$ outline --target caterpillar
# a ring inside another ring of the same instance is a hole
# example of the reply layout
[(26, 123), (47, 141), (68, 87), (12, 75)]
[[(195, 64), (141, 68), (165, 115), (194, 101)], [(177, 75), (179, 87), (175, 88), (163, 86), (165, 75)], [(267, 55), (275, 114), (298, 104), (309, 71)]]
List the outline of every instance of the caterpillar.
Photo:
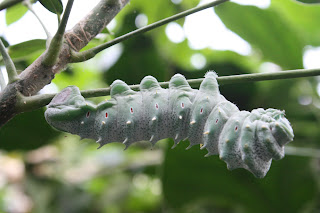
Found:
[(127, 148), (133, 143), (139, 141), (149, 141), (153, 144), (164, 138), (174, 138), (174, 148), (180, 141), (188, 139), (190, 143), (190, 147), (197, 144), (204, 145), (200, 148), (208, 150), (207, 156), (219, 154), (220, 159), (226, 162), (228, 169), (244, 168), (259, 178), (263, 178), (269, 170), (272, 159), (278, 160), (284, 157), (284, 145), (293, 140), (294, 135), (290, 123), (284, 116), (284, 112), (276, 109), (264, 109), (260, 108), (250, 111), (240, 111), (237, 106), (220, 94), (216, 72), (208, 71), (198, 90), (192, 89), (183, 75), (177, 74), (171, 78), (168, 89), (161, 88), (157, 80), (151, 76), (145, 76), (141, 82), (139, 92), (133, 91), (127, 84), (120, 80), (115, 80), (110, 87), (111, 99), (104, 101), (97, 105), (92, 104), (86, 101), (76, 86), (67, 87), (54, 97), (45, 112), (45, 117), (48, 123), (57, 129), (78, 135), (82, 138), (90, 138), (96, 140), (100, 144), (99, 148), (105, 144), (112, 142), (122, 142)]

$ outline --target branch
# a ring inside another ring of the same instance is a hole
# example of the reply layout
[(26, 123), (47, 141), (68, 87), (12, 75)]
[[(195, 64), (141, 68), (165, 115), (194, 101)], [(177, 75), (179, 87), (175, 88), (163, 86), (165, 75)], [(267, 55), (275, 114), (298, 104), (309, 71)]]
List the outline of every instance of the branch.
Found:
[(24, 1), (22, 0), (5, 0), (1, 2), (0, 5), (0, 11), (4, 9), (8, 8), (18, 3)]
[(43, 65), (48, 66), (52, 66), (57, 62), (60, 52), (63, 40), (63, 37), (67, 23), (72, 7), (74, 0), (68, 0), (64, 14), (60, 24), (56, 33), (52, 39), (50, 43), (49, 47), (43, 58), (42, 63)]
[(91, 12), (78, 23), (69, 31), (65, 35), (66, 40), (71, 48), (76, 51), (78, 51), (88, 44), (90, 40), (91, 40), (106, 27), (106, 26), (119, 12), (130, 0), (101, 0)]
[(5, 47), (1, 39), (0, 40), (0, 52), (2, 56), (3, 60), (4, 61), (8, 76), (9, 82), (9, 84), (14, 82), (18, 80), (18, 77), (15, 66), (12, 60), (7, 52)]
[[(267, 73), (247, 74), (237, 75), (218, 77), (217, 79), (220, 85), (229, 84), (242, 83), (259, 81), (274, 80), (287, 79), (305, 77), (316, 76), (320, 75), (320, 69), (301, 69), (297, 70), (293, 70), (274, 72)], [(49, 104), (51, 100), (56, 94), (42, 94), (44, 95), (39, 95), (28, 97), (24, 97), (23, 101), (23, 105), (24, 109), (30, 110), (34, 110)], [(86, 98), (104, 96), (110, 95), (110, 87), (106, 88), (87, 90), (81, 91), (81, 94)], [(202, 82), (204, 78), (200, 78), (198, 79), (191, 79), (187, 80), (191, 87), (199, 87), (200, 83)], [(160, 82), (160, 86), (164, 88), (168, 88), (170, 82)], [(128, 86), (133, 90), (138, 91), (139, 89), (139, 85), (132, 85)]]
[(185, 11), (164, 19), (144, 27), (138, 29), (126, 34), (116, 38), (113, 40), (103, 44), (97, 46), (91, 49), (81, 52), (74, 52), (71, 59), (73, 63), (78, 62), (82, 62), (90, 59), (94, 57), (95, 55), (103, 50), (123, 41), (127, 40), (133, 37), (152, 30), (168, 23), (187, 16), (205, 9), (216, 6), (230, 0), (217, 0), (212, 2), (190, 9)]

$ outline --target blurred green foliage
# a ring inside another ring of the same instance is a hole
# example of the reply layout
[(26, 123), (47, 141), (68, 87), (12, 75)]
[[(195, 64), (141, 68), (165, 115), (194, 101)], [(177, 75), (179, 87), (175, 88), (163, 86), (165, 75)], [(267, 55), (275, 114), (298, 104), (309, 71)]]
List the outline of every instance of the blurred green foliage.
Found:
[[(197, 147), (184, 151), (189, 142), (182, 142), (173, 151), (169, 147), (174, 143), (170, 140), (162, 140), (150, 151), (150, 144), (138, 143), (123, 153), (124, 145), (112, 144), (97, 150), (94, 142), (89, 140), (79, 141), (79, 137), (58, 132), (47, 125), (43, 117), (43, 109), (18, 116), (0, 130), (1, 153), (0, 160), (6, 156), (18, 160), (25, 168), (22, 179), (14, 182), (7, 178), (6, 184), (0, 187), (1, 209), (6, 212), (8, 195), (13, 185), (19, 185), (32, 204), (29, 212), (185, 212), (189, 213), (198, 212), (320, 212), (320, 160), (308, 157), (288, 156), (279, 161), (273, 162), (270, 171), (264, 179), (256, 179), (249, 172), (240, 169), (232, 171), (227, 170), (226, 165), (215, 156), (204, 158), (205, 152)], [(253, 51), (248, 55), (243, 55), (230, 51), (215, 50), (208, 48), (196, 50), (190, 48), (187, 39), (180, 43), (172, 43), (165, 34), (165, 26), (126, 41), (118, 45), (119, 56), (115, 60), (112, 50), (109, 55), (103, 53), (85, 63), (70, 65), (66, 71), (57, 75), (53, 82), (59, 89), (75, 84), (82, 89), (98, 88), (108, 86), (116, 79), (121, 79), (130, 84), (138, 84), (145, 75), (153, 75), (160, 81), (166, 81), (176, 73), (181, 73), (189, 79), (203, 77), (207, 70), (214, 70), (221, 76), (261, 72), (263, 66), (271, 62), (277, 64), (282, 70), (303, 68), (303, 56), (306, 46), (320, 46), (320, 28), (317, 21), (320, 17), (320, 6), (316, 4), (303, 4), (297, 1), (285, 0), (272, 0), (270, 7), (263, 9), (257, 7), (240, 5), (231, 2), (218, 6), (214, 10), (224, 24), (251, 45)], [(295, 134), (295, 139), (290, 145), (300, 147), (320, 148), (319, 141), (320, 100), (317, 91), (319, 84), (319, 78), (297, 79), (221, 86), (221, 93), (241, 109), (251, 110), (260, 107), (285, 109), (287, 118), (291, 121)], [(116, 26), (112, 31), (104, 30), (100, 37), (89, 43), (91, 47), (136, 29), (135, 18), (142, 13), (147, 16), (149, 24), (195, 6), (199, 3), (199, 0), (182, 1), (177, 5), (168, 0), (132, 0), (116, 18)], [(15, 62), (23, 68), (32, 62), (44, 48), (44, 41), (33, 40), (9, 47), (9, 51)], [(206, 58), (206, 65), (200, 69), (196, 69), (189, 60), (195, 54), (200, 54)], [(210, 22), (198, 23), (207, 28), (213, 27)], [(4, 163), (0, 168), (0, 175), (6, 174), (4, 168)], [(312, 100), (307, 104), (300, 104), (302, 99)], [(184, 19), (176, 21), (181, 27), (184, 23)], [(315, 3), (318, 1), (300, 1), (307, 3)], [(110, 62), (107, 67), (104, 62)]]
[(6, 24), (9, 25), (17, 21), (25, 15), (25, 14), (28, 10), (28, 8), (21, 3), (19, 3), (11, 7), (6, 10)]

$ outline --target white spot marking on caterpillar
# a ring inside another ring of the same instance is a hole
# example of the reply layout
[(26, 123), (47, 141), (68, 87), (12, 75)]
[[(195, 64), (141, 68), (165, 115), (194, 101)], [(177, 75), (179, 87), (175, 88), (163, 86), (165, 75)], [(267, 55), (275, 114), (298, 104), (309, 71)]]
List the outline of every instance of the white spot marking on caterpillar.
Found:
[(121, 143), (125, 144), (128, 140), (128, 138), (124, 138), (126, 139)]
[(182, 118), (181, 114), (179, 117), (180, 121)]
[(229, 143), (230, 140), (228, 139), (227, 138), (225, 142), (228, 143)]
[(207, 131), (202, 134), (207, 135), (209, 134), (209, 131)]
[(101, 125), (105, 125), (106, 124), (105, 121), (100, 122), (103, 124)]
[(191, 144), (185, 149), (188, 150), (193, 146)]
[(263, 129), (268, 129), (267, 126), (263, 125), (265, 126), (260, 127)]
[(96, 142), (96, 143), (100, 143), (102, 139), (100, 136), (97, 141)]
[(156, 117), (154, 117), (153, 116), (152, 121), (155, 121), (156, 119)]
[(172, 149), (174, 149), (178, 144), (179, 143), (175, 143), (171, 148)]
[(84, 121), (81, 121), (81, 125), (85, 124), (84, 123)]
[(178, 138), (178, 134), (179, 136), (178, 132), (175, 137), (175, 140), (179, 139)]
[(246, 128), (250, 128), (250, 126), (248, 125), (246, 125)]
[(194, 120), (189, 123), (192, 125), (196, 123), (197, 122)]
[(126, 124), (128, 125), (132, 123), (131, 121), (127, 121)]
[(153, 140), (154, 136), (155, 135), (152, 135), (149, 141), (151, 142)]

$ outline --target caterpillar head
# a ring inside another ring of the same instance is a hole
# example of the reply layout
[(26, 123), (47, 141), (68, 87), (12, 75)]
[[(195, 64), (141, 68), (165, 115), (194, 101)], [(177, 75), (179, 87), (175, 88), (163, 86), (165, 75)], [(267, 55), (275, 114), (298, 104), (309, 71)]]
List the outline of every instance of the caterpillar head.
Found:
[(89, 103), (87, 103), (83, 97), (82, 97), (78, 88), (74, 86), (71, 86), (64, 89), (54, 97), (48, 106), (48, 108), (45, 113), (45, 117), (48, 123), (52, 126), (59, 130), (72, 133), (73, 134), (78, 134), (82, 138), (93, 138), (94, 119), (96, 111), (95, 107)]
[(275, 109), (273, 109), (271, 108), (266, 110), (266, 114), (270, 116), (270, 117), (275, 120), (269, 124), (271, 125), (269, 127), (272, 133), (277, 140), (280, 146), (283, 146), (288, 143), (292, 141), (294, 136), (293, 130), (289, 122), (284, 116), (285, 115), (284, 111), (282, 111)]
[(292, 127), (291, 126), (288, 120), (284, 117), (285, 115), (284, 111), (279, 110), (270, 108), (265, 110), (261, 108), (252, 111), (252, 115), (251, 119), (255, 120), (259, 120), (265, 124), (267, 124), (268, 127), (273, 136), (277, 141), (278, 145), (282, 147), (286, 144), (292, 141), (294, 136)]

